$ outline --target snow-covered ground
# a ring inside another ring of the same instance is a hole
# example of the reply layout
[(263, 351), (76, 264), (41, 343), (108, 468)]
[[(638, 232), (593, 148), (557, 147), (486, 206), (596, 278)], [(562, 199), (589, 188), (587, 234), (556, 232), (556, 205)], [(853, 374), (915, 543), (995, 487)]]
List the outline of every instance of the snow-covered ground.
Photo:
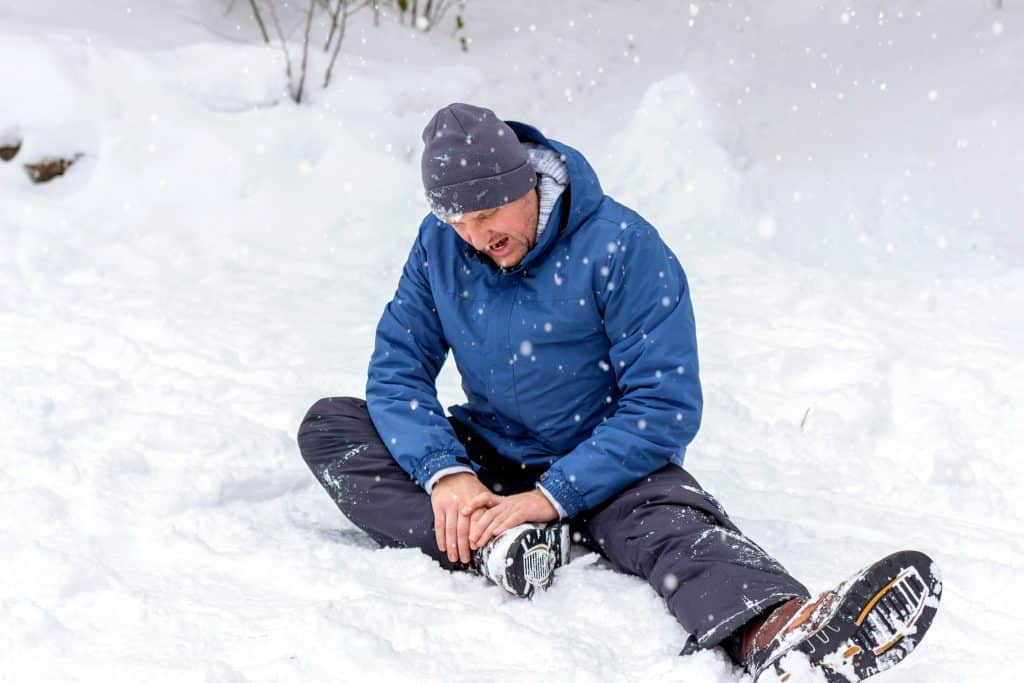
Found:
[[(374, 328), (425, 208), (419, 185), (419, 132), (433, 110), (456, 99), (491, 105), (502, 117), (530, 121), (589, 155), (608, 192), (648, 216), (679, 255), (691, 276), (707, 400), (703, 429), (688, 453), (688, 467), (726, 506), (739, 524), (812, 588), (824, 588), (884, 553), (910, 546), (933, 554), (945, 574), (943, 608), (920, 650), (878, 682), (1011, 681), (1024, 630), (1020, 577), (1024, 566), (1024, 355), (1024, 7), (983, 2), (750, 0), (727, 2), (468, 2), (468, 54), (444, 31), (420, 34), (387, 18), (375, 29), (366, 15), (352, 19), (335, 85), (299, 108), (286, 99), (281, 51), (261, 46), (241, 2), (204, 0), (68, 3), (57, 0), (0, 0), (0, 140), (24, 139), (20, 154), (0, 171), (0, 681), (517, 680), (733, 682), (741, 677), (717, 652), (678, 659), (685, 635), (649, 587), (584, 554), (562, 571), (557, 587), (529, 603), (507, 599), (477, 577), (443, 572), (416, 551), (379, 550), (337, 512), (300, 460), (293, 436), (307, 407), (323, 395), (362, 395)], [(53, 154), (84, 154), (63, 179), (31, 185), (20, 164)], [(462, 399), (450, 365), (439, 383), (446, 405)]]

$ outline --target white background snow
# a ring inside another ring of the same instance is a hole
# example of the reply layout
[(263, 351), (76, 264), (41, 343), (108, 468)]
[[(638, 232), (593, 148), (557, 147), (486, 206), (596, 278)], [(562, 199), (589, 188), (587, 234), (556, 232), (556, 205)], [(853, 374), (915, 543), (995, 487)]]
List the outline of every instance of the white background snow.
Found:
[[(909, 546), (932, 554), (946, 578), (942, 611), (919, 650), (878, 682), (1012, 681), (1023, 634), (1024, 504), (1024, 5), (1008, 0), (1000, 11), (987, 1), (506, 2), (470, 0), (465, 16), (471, 50), (462, 54), (447, 28), (423, 35), (386, 18), (375, 29), (366, 14), (352, 19), (334, 86), (299, 108), (287, 100), (280, 50), (263, 46), (241, 3), (225, 17), (226, 1), (0, 0), (0, 139), (23, 138), (20, 154), (0, 171), (0, 681), (259, 681), (410, 680), (737, 681), (741, 676), (718, 652), (678, 659), (685, 635), (650, 587), (585, 555), (562, 571), (556, 587), (529, 603), (507, 599), (477, 576), (444, 573), (415, 550), (380, 550), (341, 516), (304, 467), (293, 438), (304, 411), (320, 396), (362, 395), (376, 320), (390, 296), (424, 208), (419, 182), (419, 133), (432, 111), (456, 99), (489, 105), (503, 117), (527, 121), (588, 154), (609, 193), (645, 214), (679, 255), (692, 282), (707, 403), (702, 431), (689, 450), (687, 465), (748, 532), (813, 589), (825, 588), (883, 554)], [(86, 155), (60, 180), (32, 186), (20, 164), (72, 152)], [(439, 382), (445, 405), (462, 399), (450, 365)]]

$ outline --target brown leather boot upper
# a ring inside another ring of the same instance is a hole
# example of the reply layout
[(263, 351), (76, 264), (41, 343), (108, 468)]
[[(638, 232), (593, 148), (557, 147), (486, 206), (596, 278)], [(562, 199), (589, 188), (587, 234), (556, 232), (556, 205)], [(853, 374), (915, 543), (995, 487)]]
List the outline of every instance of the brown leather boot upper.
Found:
[(813, 600), (801, 597), (795, 597), (777, 606), (749, 624), (744, 631), (741, 642), (740, 653), (743, 662), (748, 663), (752, 661), (753, 656), (769, 647), (780, 634), (784, 635), (789, 634), (802, 627), (813, 630), (817, 628), (822, 617), (828, 613), (827, 607), (838, 597), (836, 591), (830, 590), (822, 593)]

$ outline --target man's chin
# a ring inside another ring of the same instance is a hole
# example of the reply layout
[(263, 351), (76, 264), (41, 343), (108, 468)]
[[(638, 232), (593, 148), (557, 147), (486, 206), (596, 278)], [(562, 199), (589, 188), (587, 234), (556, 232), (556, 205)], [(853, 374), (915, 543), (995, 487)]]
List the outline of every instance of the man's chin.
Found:
[(523, 259), (524, 255), (517, 254), (503, 257), (491, 257), (492, 261), (501, 268), (507, 269), (516, 267)]
[(497, 261), (496, 260), (496, 264), (502, 268), (506, 269), (510, 269), (518, 266), (522, 259), (520, 258), (507, 258)]

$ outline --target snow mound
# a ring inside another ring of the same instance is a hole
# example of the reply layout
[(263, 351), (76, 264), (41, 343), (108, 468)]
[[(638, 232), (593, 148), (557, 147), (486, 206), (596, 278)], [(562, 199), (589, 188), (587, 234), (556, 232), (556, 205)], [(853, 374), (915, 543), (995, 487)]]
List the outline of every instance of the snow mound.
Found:
[(707, 100), (687, 74), (679, 73), (651, 85), (624, 130), (609, 141), (604, 173), (609, 190), (628, 205), (643, 208), (643, 214), (655, 225), (674, 231), (709, 229), (731, 215), (738, 196), (740, 177), (734, 166), (734, 160), (719, 142), (718, 120)]
[(21, 141), (21, 149), (12, 163), (0, 164), (0, 188), (15, 191), (29, 186), (29, 180), (21, 165), (56, 158), (71, 159), (78, 154), (94, 160), (100, 147), (100, 112), (95, 101), (90, 95), (90, 85), (83, 77), (92, 52), (90, 48), (65, 40), (48, 40), (0, 29), (0, 84), (0, 138), (9, 143)]

